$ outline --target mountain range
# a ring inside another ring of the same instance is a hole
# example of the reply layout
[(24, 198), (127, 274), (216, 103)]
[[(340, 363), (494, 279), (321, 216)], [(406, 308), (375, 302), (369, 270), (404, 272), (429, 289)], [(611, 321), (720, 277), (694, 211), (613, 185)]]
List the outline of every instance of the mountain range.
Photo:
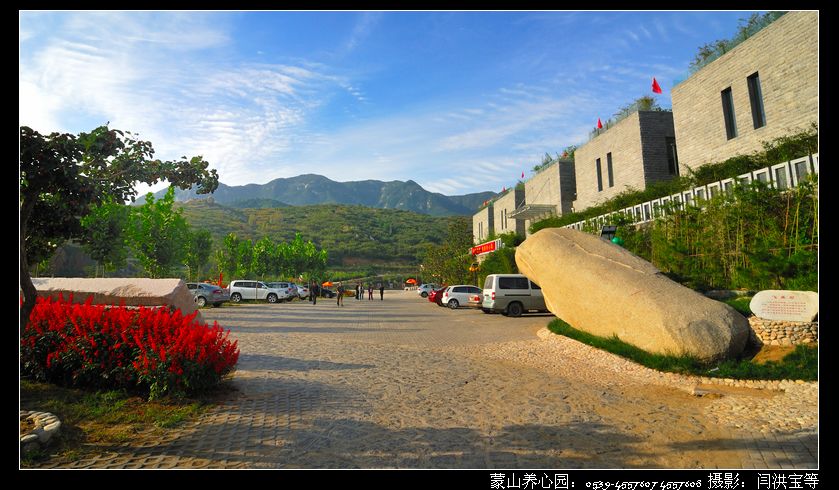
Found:
[[(305, 174), (296, 177), (275, 179), (265, 184), (250, 184), (239, 186), (229, 186), (221, 182), (212, 197), (217, 203), (240, 208), (259, 208), (325, 204), (338, 204), (359, 205), (376, 208), (406, 210), (435, 216), (472, 215), (482, 203), (497, 194), (489, 191), (455, 196), (449, 196), (428, 191), (415, 182), (369, 180), (346, 182), (337, 182), (317, 174)], [(176, 200), (181, 202), (196, 199), (206, 199), (208, 195), (201, 195), (192, 190), (176, 189)], [(164, 189), (154, 195), (158, 198), (166, 194)]]

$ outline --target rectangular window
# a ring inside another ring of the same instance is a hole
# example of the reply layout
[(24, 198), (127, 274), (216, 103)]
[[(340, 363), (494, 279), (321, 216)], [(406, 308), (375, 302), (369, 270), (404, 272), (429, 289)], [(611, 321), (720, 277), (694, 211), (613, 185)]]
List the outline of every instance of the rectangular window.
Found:
[(602, 191), (603, 189), (602, 180), (601, 159), (597, 158), (599, 159), (596, 159), (596, 168), (597, 184), (598, 192)]
[(727, 139), (734, 139), (737, 135), (736, 122), (735, 117), (733, 99), (731, 88), (731, 86), (721, 92), (724, 119)]
[(611, 152), (607, 153), (607, 169), (608, 183), (609, 187), (613, 187), (614, 185), (613, 173), (612, 156)]
[(760, 83), (759, 74), (756, 72), (747, 78), (748, 89), (749, 93), (754, 129), (757, 129), (766, 125), (765, 115), (762, 97), (762, 93)]
[(670, 175), (678, 176), (679, 174), (678, 159), (676, 145), (676, 141), (674, 137), (666, 137), (665, 140), (666, 149), (667, 153), (668, 171)]

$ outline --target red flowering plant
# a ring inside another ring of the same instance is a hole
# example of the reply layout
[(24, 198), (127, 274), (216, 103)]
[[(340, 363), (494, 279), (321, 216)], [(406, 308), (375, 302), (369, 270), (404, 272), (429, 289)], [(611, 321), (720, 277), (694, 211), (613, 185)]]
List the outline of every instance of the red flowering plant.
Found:
[(83, 304), (75, 304), (60, 297), (57, 301), (39, 298), (30, 316), (30, 321), (21, 333), (21, 367), (23, 373), (42, 380), (71, 386), (144, 391), (154, 398), (170, 394), (180, 396), (197, 393), (218, 384), (224, 376), (233, 371), (239, 355), (238, 342), (229, 340), (229, 333), (215, 323), (211, 326), (199, 322), (194, 314), (183, 316), (180, 311), (171, 312), (164, 308), (144, 308), (130, 309), (123, 306), (92, 305), (92, 296)]

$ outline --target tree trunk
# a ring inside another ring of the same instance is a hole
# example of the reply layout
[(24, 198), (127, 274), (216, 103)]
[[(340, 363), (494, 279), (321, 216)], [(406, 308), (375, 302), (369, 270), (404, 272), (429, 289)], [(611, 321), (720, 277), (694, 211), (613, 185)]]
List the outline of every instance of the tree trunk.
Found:
[(27, 200), (25, 199), (21, 206), (20, 223), (20, 284), (23, 294), (24, 301), (20, 313), (20, 325), (21, 331), (28, 323), (31, 311), (33, 310), (36, 302), (37, 291), (32, 282), (29, 270), (26, 251), (26, 238), (28, 225), (28, 221), (34, 208), (35, 199)]

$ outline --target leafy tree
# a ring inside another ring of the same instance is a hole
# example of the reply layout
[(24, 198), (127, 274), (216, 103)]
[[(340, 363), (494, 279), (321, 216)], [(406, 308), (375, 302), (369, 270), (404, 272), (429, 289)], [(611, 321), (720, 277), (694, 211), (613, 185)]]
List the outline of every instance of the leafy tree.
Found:
[(130, 215), (130, 208), (121, 203), (116, 202), (108, 196), (101, 204), (91, 206), (90, 213), (81, 219), (81, 224), (84, 230), (84, 234), (82, 238), (84, 251), (103, 266), (103, 276), (108, 267), (116, 268), (124, 265), (126, 260), (126, 236), (125, 229), (128, 224)]
[(233, 279), (236, 275), (238, 267), (238, 255), (239, 239), (235, 233), (231, 232), (224, 239), (224, 247), (217, 252), (217, 261), (220, 269), (227, 275), (229, 279)]
[(91, 211), (91, 207), (110, 197), (114, 202), (124, 202), (135, 197), (135, 186), (139, 181), (152, 185), (163, 179), (178, 187), (187, 188), (197, 184), (199, 193), (211, 193), (218, 187), (218, 176), (216, 170), (208, 170), (209, 164), (199, 156), (172, 161), (153, 159), (154, 151), (151, 142), (140, 140), (130, 133), (101, 126), (88, 133), (78, 135), (54, 133), (43, 135), (23, 125), (20, 129), (20, 186), (19, 199), (20, 279), (24, 302), (20, 313), (22, 326), (27, 324), (37, 293), (30, 276), (29, 262), (36, 263), (50, 256), (59, 245), (72, 238), (80, 238), (83, 234), (81, 219)]
[(250, 276), (252, 270), (253, 260), (253, 242), (250, 240), (240, 240), (235, 253), (237, 262), (236, 273), (237, 277), (244, 278)]
[(209, 260), (213, 241), (209, 230), (200, 229), (195, 231), (189, 232), (185, 254), (185, 261), (189, 269), (190, 275), (197, 280), (203, 272)]
[(188, 224), (178, 211), (174, 210), (174, 188), (170, 187), (163, 199), (156, 201), (152, 193), (146, 194), (146, 203), (133, 209), (128, 229), (129, 243), (136, 257), (146, 272), (151, 278), (159, 278), (169, 274), (172, 268), (181, 265), (185, 256), (189, 232)]
[(277, 262), (276, 246), (268, 237), (264, 237), (253, 244), (252, 259), (252, 269), (254, 273), (264, 279), (267, 274), (271, 273), (275, 273)]
[(440, 246), (428, 246), (423, 263), (424, 269), (436, 279), (453, 284), (464, 283), (469, 280), (470, 275), (469, 268), (474, 258), (470, 255), (469, 250), (473, 244), (471, 224), (466, 218), (460, 218), (452, 221), (449, 227), (448, 234), (445, 240)]

